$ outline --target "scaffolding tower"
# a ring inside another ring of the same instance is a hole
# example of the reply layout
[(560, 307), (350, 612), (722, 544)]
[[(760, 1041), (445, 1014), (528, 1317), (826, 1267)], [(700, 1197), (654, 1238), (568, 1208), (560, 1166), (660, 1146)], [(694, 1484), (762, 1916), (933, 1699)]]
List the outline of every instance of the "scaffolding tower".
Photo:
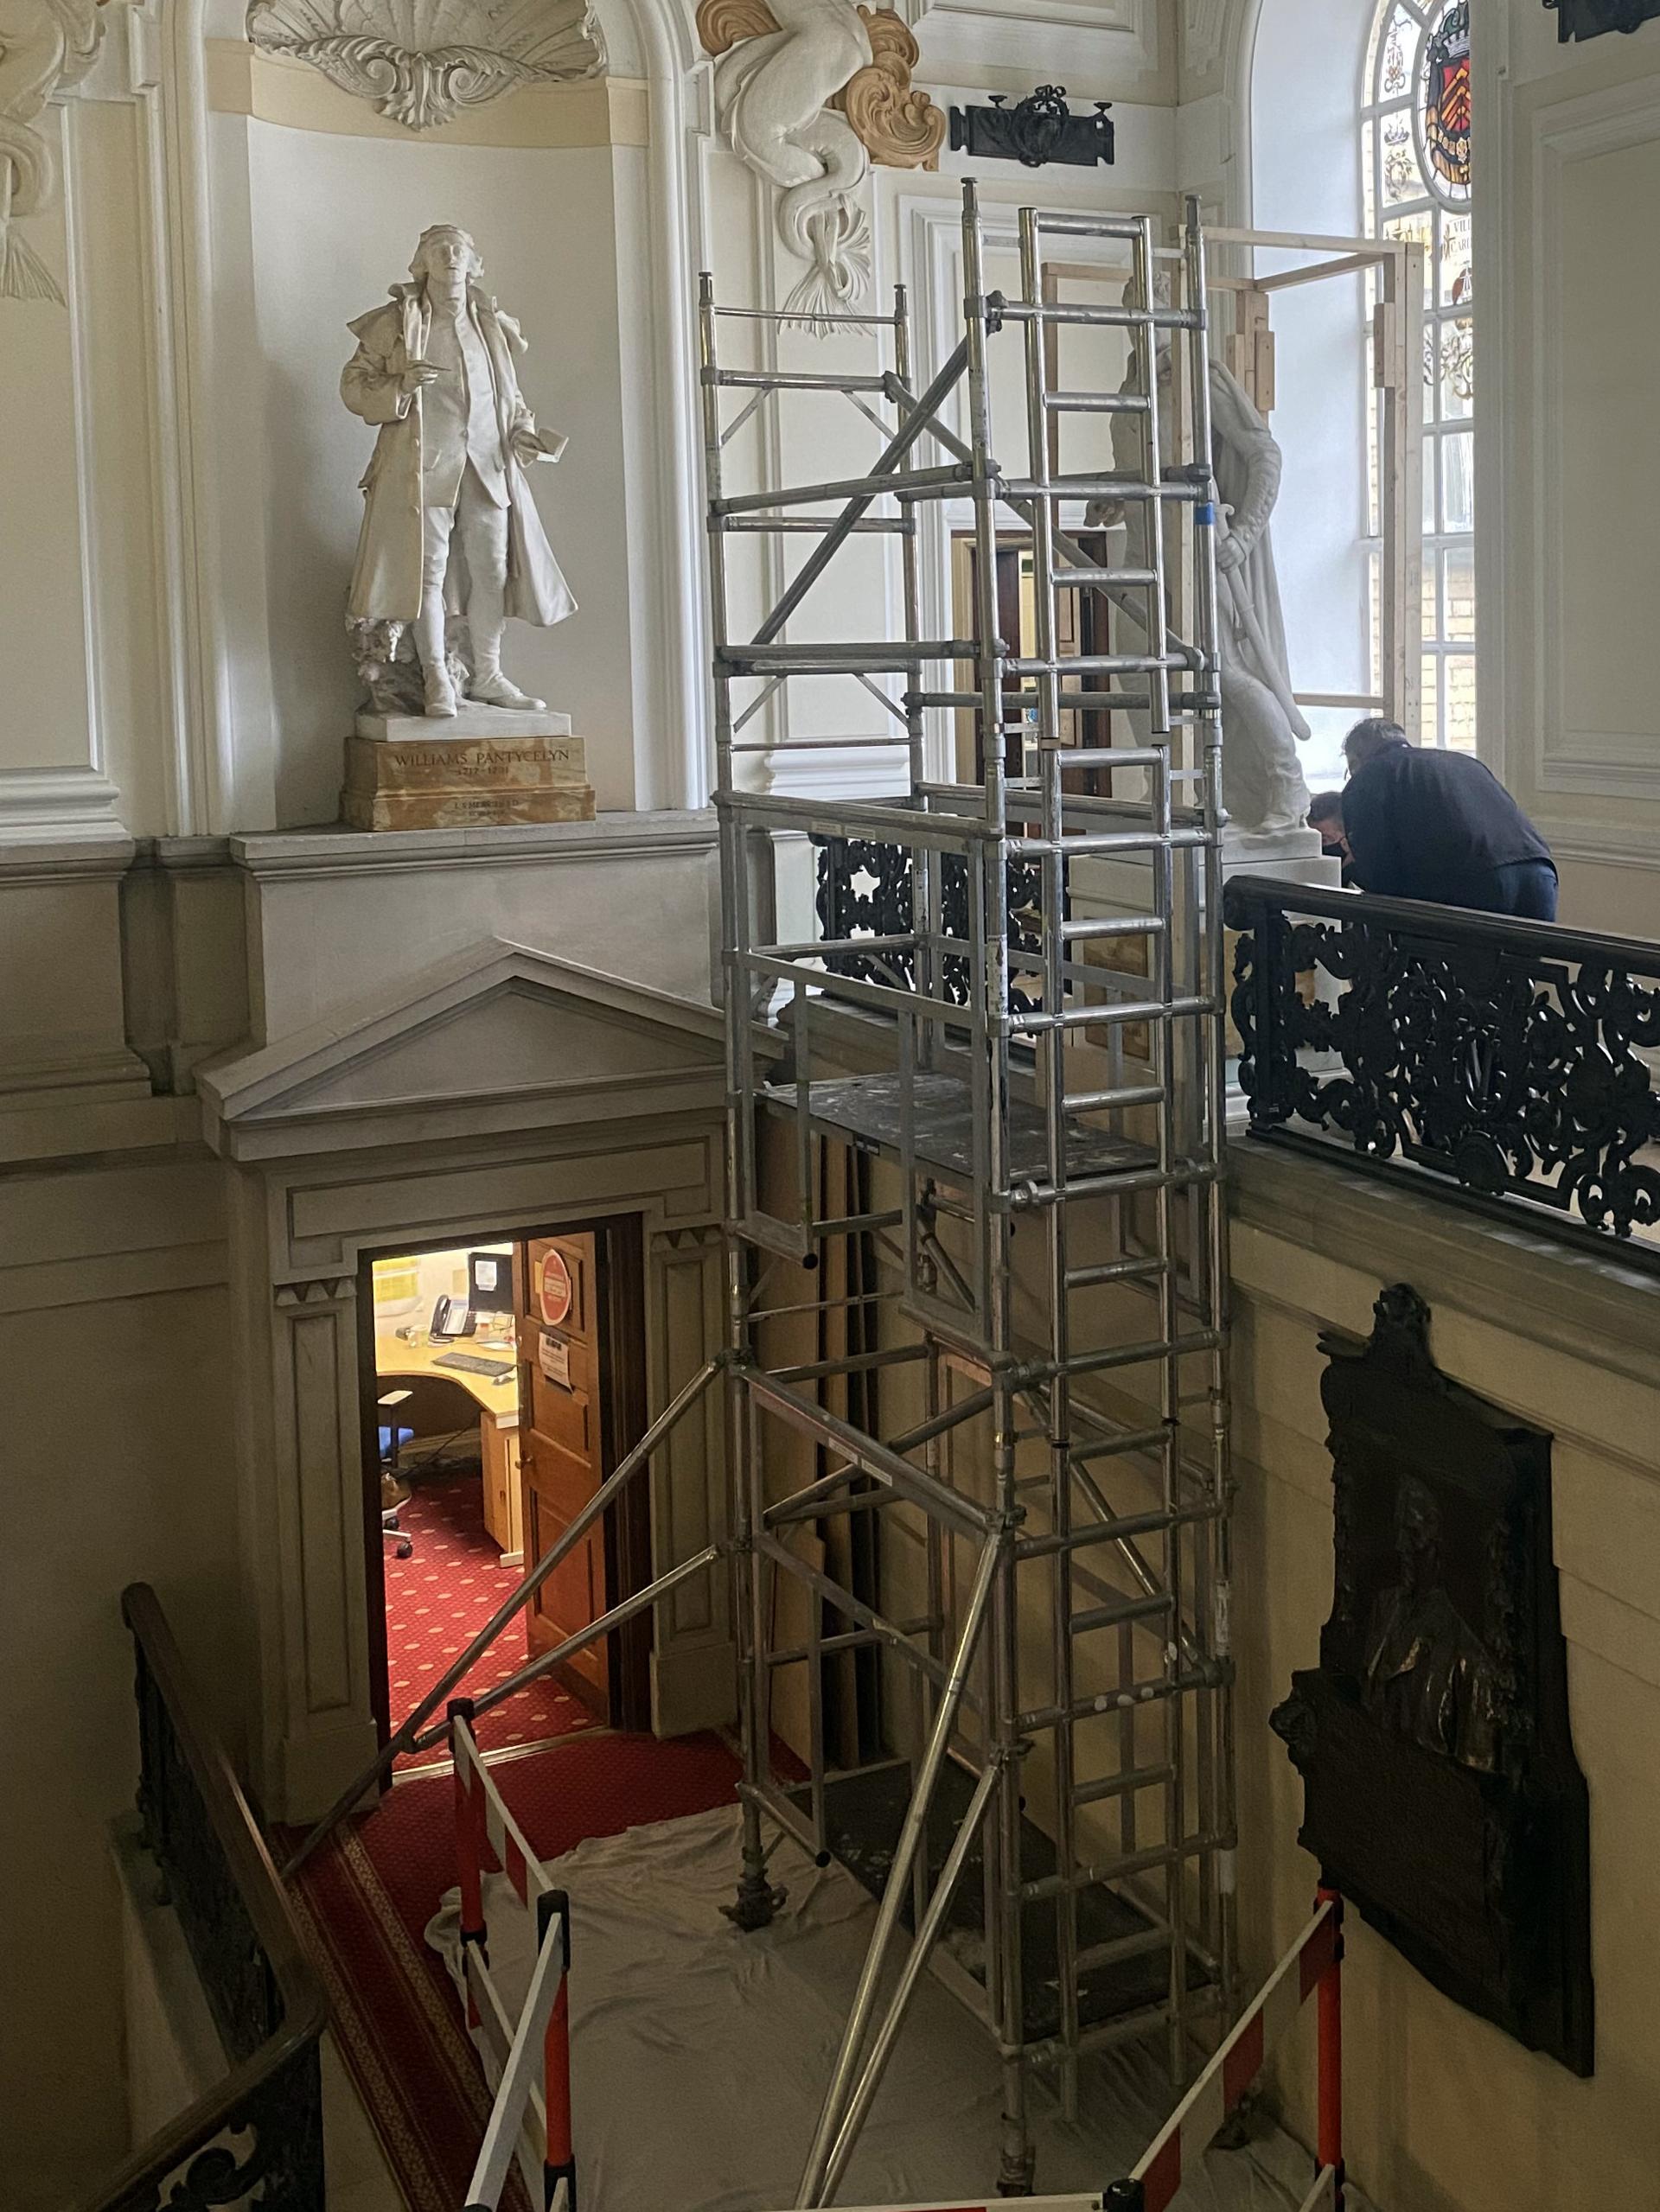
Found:
[[(986, 230), (972, 182), (964, 188), (962, 335), (931, 381), (916, 390), (906, 298), (868, 324), (892, 365), (857, 375), (724, 365), (733, 322), (786, 327), (790, 318), (699, 296), (729, 1082), (726, 1379), (744, 1763), (741, 1928), (770, 1918), (769, 1830), (849, 1864), (880, 1896), (876, 1925), (796, 2202), (832, 2199), (923, 1971), (929, 1966), (986, 2021), (1003, 2066), (1002, 2190), (1031, 2190), (1030, 2075), (1048, 2070), (1069, 2112), (1084, 2054), (1157, 2033), (1178, 2083), (1235, 2007), (1227, 1261), (1222, 1176), (1225, 1079), (1220, 883), (1220, 701), (1204, 242), (1194, 202), (1174, 247), (1159, 246), (1153, 218), (1019, 211), (1018, 296), (986, 290)], [(876, 692), (909, 751), (909, 787), (896, 798), (841, 802), (745, 788), (743, 755), (788, 750), (789, 734), (744, 735), (782, 688), (835, 676)], [(883, 438), (869, 471), (852, 480), (727, 491), (722, 457), (737, 427), (783, 391), (848, 396)], [(889, 892), (889, 924), (874, 931), (777, 942), (774, 839), (806, 833), (832, 861), (852, 842)], [(869, 532), (897, 539), (903, 634), (829, 642), (786, 638), (845, 543)], [(920, 545), (945, 501), (972, 515), (973, 609), (961, 637), (924, 635)], [(769, 1283), (793, 1261), (857, 1327), (827, 1360), (780, 1363)], [(848, 1652), (877, 1654), (889, 1742), (851, 1761), (826, 1735), (826, 1673)], [(812, 546), (750, 637), (734, 636), (730, 550), (738, 536)], [(870, 1517), (891, 1536), (890, 1572), (859, 1590), (813, 1533)], [(1021, 353), (1025, 452), (1006, 469), (993, 450), (993, 371), (999, 347)], [(980, 780), (929, 780), (929, 715), (973, 717)], [(1120, 332), (1128, 373), (1069, 387), (1060, 377), (1070, 331)], [(1000, 636), (996, 559), (1012, 541), (1031, 559), (1031, 639)], [(1128, 260), (1120, 298), (1067, 302), (1059, 257), (1086, 251)], [(776, 1751), (774, 1685), (803, 1667), (807, 1773)], [(852, 1148), (869, 1196), (827, 1218), (814, 1165), (826, 1144)], [(808, 1438), (822, 1473), (787, 1495), (768, 1477), (775, 1424)], [(1108, 418), (1112, 458), (1064, 470), (1064, 440), (1079, 417)], [(782, 1081), (757, 1075), (753, 1023), (768, 1012), (790, 1042)], [(1084, 595), (1109, 649), (1064, 653)], [(780, 1591), (790, 1585), (805, 1633), (780, 1634)], [(1102, 751), (1079, 735), (1128, 725), (1133, 742)], [(903, 1554), (916, 1603), (885, 1604)], [(875, 1418), (891, 1386), (917, 1418)]]

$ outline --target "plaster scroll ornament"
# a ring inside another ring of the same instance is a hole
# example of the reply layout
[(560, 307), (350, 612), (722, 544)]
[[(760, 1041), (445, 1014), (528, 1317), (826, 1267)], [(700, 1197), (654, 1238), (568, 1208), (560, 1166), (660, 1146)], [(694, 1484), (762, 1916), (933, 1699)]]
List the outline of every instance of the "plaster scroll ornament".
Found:
[(736, 153), (755, 174), (780, 188), (777, 228), (787, 248), (810, 265), (786, 301), (786, 311), (822, 334), (827, 316), (855, 309), (869, 294), (872, 256), (868, 219), (856, 199), (873, 159), (891, 166), (935, 167), (947, 118), (910, 80), (918, 49), (907, 27), (892, 12), (859, 6), (852, 0), (700, 0), (697, 20), (701, 43), (717, 60), (713, 91), (718, 123)]
[(246, 16), (247, 38), (261, 50), (304, 60), (342, 89), (374, 105), (378, 112), (414, 132), (432, 128), (527, 85), (584, 80), (602, 72), (606, 57), (591, 0), (251, 0)]
[(536, 461), (560, 459), (567, 441), (540, 431), (518, 386), (516, 361), (527, 348), (518, 326), (479, 285), (483, 261), (467, 232), (442, 223), (424, 233), (411, 265), (411, 281), (393, 286), (389, 301), (349, 324), (357, 348), (341, 377), (344, 405), (380, 433), (362, 484), (365, 508), (348, 602), (348, 631), (374, 710), (454, 717), (459, 695), (488, 706), (540, 712), (544, 703), (524, 695), (503, 673), (500, 654), (508, 616), (549, 628), (576, 612), (576, 605), (546, 538), (525, 471)]
[(99, 0), (0, 0), (0, 297), (46, 300), (63, 305), (63, 296), (53, 277), (16, 226), (20, 221), (49, 209), (57, 194), (56, 163), (49, 140), (35, 127), (54, 95), (73, 89), (87, 75), (98, 57), (105, 27)]

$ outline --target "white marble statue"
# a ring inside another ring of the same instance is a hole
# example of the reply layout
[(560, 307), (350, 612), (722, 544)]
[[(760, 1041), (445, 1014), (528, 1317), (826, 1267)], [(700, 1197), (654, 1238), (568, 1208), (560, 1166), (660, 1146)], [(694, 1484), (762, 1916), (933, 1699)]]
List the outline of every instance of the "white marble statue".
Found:
[[(1223, 364), (1212, 359), (1210, 375), (1213, 463), (1219, 500), (1217, 548), (1223, 800), (1235, 831), (1269, 833), (1305, 826), (1310, 797), (1296, 748), (1312, 734), (1293, 696), (1269, 525), (1282, 478), (1281, 450), (1244, 387)], [(1127, 413), (1114, 417), (1114, 462), (1122, 472), (1136, 474), (1143, 464), (1137, 415)], [(1091, 520), (1124, 520), (1129, 532), (1128, 561), (1140, 565), (1144, 511), (1138, 501), (1119, 514), (1096, 511)], [(1161, 398), (1170, 394), (1171, 356), (1167, 344), (1161, 344), (1159, 360)], [(1144, 388), (1133, 366), (1123, 389)], [(1173, 411), (1165, 405), (1160, 430), (1171, 427)]]
[(542, 436), (519, 389), (514, 359), (526, 349), (518, 327), (477, 284), (482, 260), (466, 231), (439, 224), (423, 233), (406, 283), (393, 286), (390, 301), (350, 324), (358, 348), (342, 375), (342, 397), (352, 411), (380, 430), (362, 487), (366, 505), (349, 594), (348, 622), (374, 707), (386, 712), (412, 704), (402, 683), (410, 627), (419, 662), (423, 711), (431, 718), (455, 716), (458, 695), (498, 709), (541, 710), (503, 674), (500, 655), (507, 616), (550, 627), (574, 613), (576, 605), (547, 542), (524, 471), (533, 461), (559, 458), (565, 441)]
[(715, 69), (714, 89), (718, 118), (735, 151), (750, 168), (781, 189), (777, 223), (785, 245), (812, 265), (785, 304), (811, 328), (825, 314), (856, 309), (868, 293), (872, 266), (869, 225), (854, 196), (869, 172), (868, 151), (846, 119), (827, 105), (872, 58), (871, 33), (854, 0), (769, 0), (778, 29), (741, 40), (723, 54)]

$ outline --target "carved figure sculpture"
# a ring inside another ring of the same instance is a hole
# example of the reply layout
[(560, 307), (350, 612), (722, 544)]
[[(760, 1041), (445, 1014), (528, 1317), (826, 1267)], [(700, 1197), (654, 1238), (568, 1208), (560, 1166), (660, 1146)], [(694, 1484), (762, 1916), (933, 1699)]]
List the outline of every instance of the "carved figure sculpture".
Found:
[(1497, 1767), (1499, 1740), (1497, 1670), (1491, 1654), (1462, 1617), (1444, 1585), (1440, 1509), (1427, 1487), (1411, 1477), (1401, 1482), (1395, 1511), (1400, 1580), (1376, 1597), (1369, 1629), (1362, 1693), (1363, 1705), (1396, 1734), (1478, 1771), (1490, 1773)]
[[(869, 154), (851, 124), (829, 104), (873, 58), (870, 30), (855, 0), (768, 0), (776, 28), (730, 43), (716, 66), (714, 92), (718, 119), (734, 150), (747, 165), (781, 189), (776, 220), (785, 245), (812, 265), (785, 304), (809, 327), (821, 328), (824, 315), (855, 309), (867, 294), (872, 272), (869, 220), (854, 197), (869, 171)], [(718, 29), (705, 25), (706, 43), (720, 35)]]
[[(1223, 733), (1223, 800), (1234, 826), (1247, 832), (1272, 832), (1305, 825), (1310, 796), (1295, 748), (1312, 734), (1293, 694), (1280, 600), (1269, 527), (1282, 476), (1281, 449), (1242, 385), (1222, 362), (1212, 359), (1210, 377), (1213, 466), (1220, 505), (1217, 536), (1219, 649)], [(1142, 466), (1138, 416), (1127, 412), (1114, 417), (1114, 457), (1119, 470), (1133, 475)], [(1125, 509), (1110, 501), (1092, 511), (1092, 521), (1127, 521), (1132, 564), (1143, 561), (1144, 510), (1140, 501)], [(1167, 340), (1159, 346), (1160, 395), (1168, 402), (1172, 360)], [(1133, 365), (1123, 390), (1144, 390), (1139, 370)], [(1161, 433), (1172, 424), (1172, 408), (1161, 406)]]
[[(526, 350), (519, 328), (476, 284), (483, 262), (467, 232), (443, 224), (424, 233), (410, 269), (412, 281), (393, 287), (391, 301), (350, 324), (358, 348), (342, 375), (342, 397), (352, 412), (380, 427), (362, 484), (366, 505), (348, 600), (348, 625), (374, 704), (386, 711), (404, 704), (397, 674), (405, 626), (412, 626), (427, 716), (455, 714), (457, 693), (498, 708), (540, 710), (501, 673), (501, 643), (508, 615), (546, 628), (568, 617), (577, 607), (546, 539), (524, 470), (533, 461), (559, 458), (566, 441), (541, 435), (519, 388), (514, 360)], [(447, 617), (464, 615), (465, 652), (449, 650)]]
[(33, 127), (54, 94), (79, 84), (97, 59), (104, 27), (97, 0), (0, 0), (0, 297), (47, 299), (63, 305), (62, 295), (50, 274), (16, 227), (18, 221), (49, 207), (56, 193), (56, 165), (48, 139)]

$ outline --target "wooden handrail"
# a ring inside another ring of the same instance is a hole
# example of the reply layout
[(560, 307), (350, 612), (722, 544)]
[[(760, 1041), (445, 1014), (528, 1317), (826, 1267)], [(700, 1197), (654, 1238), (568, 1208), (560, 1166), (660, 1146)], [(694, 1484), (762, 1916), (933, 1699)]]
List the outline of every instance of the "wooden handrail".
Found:
[[(143, 2145), (76, 2206), (75, 2212), (122, 2212), (157, 2202), (160, 2185), (232, 2127), (256, 2129), (246, 2186), (254, 2187), (273, 2158), (295, 2155), (291, 2128), (315, 2129), (316, 2196), (284, 2198), (297, 2212), (322, 2212), (322, 2120), (316, 2048), (328, 2021), (327, 2003), (262, 1834), (222, 1744), (206, 1719), (160, 1603), (149, 1584), (134, 1584), (122, 1592), (122, 1613), (136, 1645), (144, 1763), (141, 1794), (148, 1836), (165, 1876), (175, 1879), (165, 1835), (156, 1831), (166, 1814), (152, 1795), (159, 1782), (144, 1701), (147, 1684), (162, 1707), (184, 1770), (199, 1799), (214, 1845), (254, 1935), (279, 2016), (275, 2025), (217, 2085)], [(225, 2036), (225, 1998), (203, 1983)], [(269, 2124), (272, 2141), (261, 2139), (261, 2120)], [(195, 2202), (187, 2179), (183, 2202)], [(190, 1916), (180, 1911), (188, 1937)]]

